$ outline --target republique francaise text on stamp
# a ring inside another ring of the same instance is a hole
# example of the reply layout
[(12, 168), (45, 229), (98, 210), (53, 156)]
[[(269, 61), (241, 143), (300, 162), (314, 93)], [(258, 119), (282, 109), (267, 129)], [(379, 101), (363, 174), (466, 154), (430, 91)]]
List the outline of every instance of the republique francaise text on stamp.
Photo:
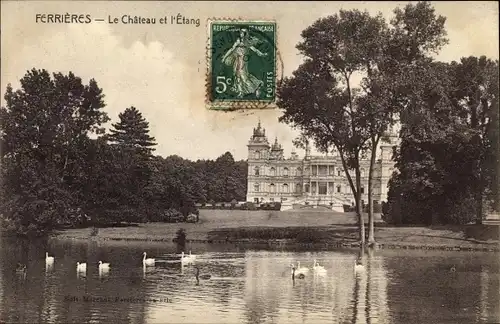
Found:
[(207, 102), (210, 109), (225, 110), (256, 108), (273, 108), (276, 97), (277, 69), (276, 22), (272, 21), (213, 20), (208, 21), (209, 40), (207, 58), (208, 67), (207, 76)]

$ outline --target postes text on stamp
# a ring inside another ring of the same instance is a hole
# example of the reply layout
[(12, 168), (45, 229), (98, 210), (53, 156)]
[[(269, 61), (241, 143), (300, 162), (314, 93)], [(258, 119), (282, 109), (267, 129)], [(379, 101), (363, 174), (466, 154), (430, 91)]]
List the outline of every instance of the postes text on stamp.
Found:
[(209, 34), (209, 50), (207, 54), (208, 69), (207, 80), (207, 101), (211, 109), (229, 110), (255, 108), (273, 108), (276, 97), (276, 60), (277, 53), (276, 46), (276, 23), (272, 21), (244, 21), (217, 20), (208, 22)]

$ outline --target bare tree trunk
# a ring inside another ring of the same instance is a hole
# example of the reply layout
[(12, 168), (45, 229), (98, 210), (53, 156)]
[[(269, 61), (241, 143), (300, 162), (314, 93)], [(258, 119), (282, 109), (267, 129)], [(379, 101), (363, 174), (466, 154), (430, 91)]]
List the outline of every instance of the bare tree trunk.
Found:
[(356, 196), (355, 194), (356, 200), (356, 210), (358, 218), (359, 224), (360, 245), (364, 245), (366, 241), (366, 235), (364, 219), (362, 211), (361, 200), (361, 186), (360, 171), (359, 164), (358, 164), (355, 170), (356, 182)]
[(372, 137), (371, 143), (372, 141), (371, 156), (369, 169), (368, 190), (368, 205), (369, 211), (368, 215), (369, 221), (369, 226), (368, 241), (369, 245), (375, 244), (374, 231), (374, 221), (373, 198), (373, 173), (375, 165), (376, 155), (376, 151), (380, 137), (381, 136)]
[(347, 163), (343, 154), (342, 150), (339, 149), (339, 153), (341, 160), (347, 179), (355, 200), (356, 215), (359, 223), (360, 243), (365, 244), (365, 228), (364, 221), (362, 215), (360, 206), (361, 202), (360, 195), (360, 175), (359, 164), (355, 171), (355, 184), (352, 178), (348, 171), (349, 169)]
[[(474, 187), (475, 191), (476, 213), (476, 224), (482, 224), (483, 218), (483, 203), (484, 181), (484, 176), (483, 153), (481, 153), (478, 159), (475, 163), (475, 171), (477, 175), (476, 183)], [(477, 143), (476, 145), (480, 145), (482, 150), (484, 143), (482, 139), (478, 136), (476, 137)]]

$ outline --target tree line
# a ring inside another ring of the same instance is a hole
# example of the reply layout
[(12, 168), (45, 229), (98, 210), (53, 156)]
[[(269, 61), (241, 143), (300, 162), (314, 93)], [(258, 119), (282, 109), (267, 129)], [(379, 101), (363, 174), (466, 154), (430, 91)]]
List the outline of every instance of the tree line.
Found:
[(195, 203), (244, 200), (246, 193), (247, 166), (245, 161), (236, 161), (228, 151), (215, 160), (190, 161), (177, 156), (162, 157), (154, 155), (155, 139), (149, 135), (149, 124), (138, 109), (132, 106), (119, 113), (119, 120), (106, 132), (104, 126), (110, 119), (105, 111), (104, 93), (93, 78), (87, 85), (74, 74), (50, 73), (46, 70), (32, 69), (20, 81), (21, 87), (15, 91), (9, 84), (5, 94), (6, 105), (0, 109), (1, 161), (0, 214), (4, 229), (23, 235), (40, 235), (62, 226), (110, 225), (125, 222), (142, 222), (163, 220), (167, 211), (175, 210), (186, 216), (190, 213), (196, 213)]
[[(464, 57), (459, 62), (443, 63), (433, 58), (448, 41), (445, 28), (445, 17), (439, 16), (428, 2), (419, 2), (394, 9), (392, 18), (388, 23), (380, 14), (374, 15), (358, 10), (340, 10), (338, 14), (320, 18), (302, 32), (302, 40), (296, 47), (305, 59), (291, 77), (285, 78), (278, 86), (278, 106), (283, 112), (280, 121), (299, 129), (302, 134), (294, 141), (297, 146), (306, 146), (310, 140), (323, 152), (337, 151), (353, 194), (358, 218), (360, 243), (375, 244), (373, 209), (373, 176), (379, 142), (387, 140), (387, 131), (397, 123), (401, 126), (400, 134), (401, 144), (393, 153), (397, 171), (392, 175), (388, 201), (384, 209), (385, 220), (391, 223), (408, 224), (467, 223), (473, 220), (480, 222), (489, 208), (499, 210), (498, 187), (499, 176), (498, 61), (483, 57)], [(369, 229), (366, 237), (361, 201), (360, 161), (364, 158), (370, 159), (368, 191)], [(358, 76), (363, 78), (358, 85), (353, 80)]]

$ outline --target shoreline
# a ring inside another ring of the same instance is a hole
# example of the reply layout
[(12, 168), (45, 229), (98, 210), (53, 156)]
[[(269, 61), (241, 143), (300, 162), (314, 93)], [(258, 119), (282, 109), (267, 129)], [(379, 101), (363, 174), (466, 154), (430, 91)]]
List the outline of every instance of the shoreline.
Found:
[[(100, 228), (95, 235), (91, 235), (91, 228), (60, 230), (49, 237), (53, 240), (101, 241), (115, 241), (158, 242), (173, 243), (178, 229), (184, 229), (186, 234), (185, 243), (216, 244), (227, 244), (243, 246), (260, 246), (271, 249), (294, 248), (328, 249), (333, 248), (360, 248), (357, 227), (353, 224), (341, 224), (310, 226), (250, 226), (246, 225), (226, 227), (222, 224), (213, 227), (208, 224), (178, 224), (151, 223), (130, 227), (118, 227)], [(386, 225), (375, 227), (376, 248), (382, 249), (464, 251), (500, 252), (500, 242), (499, 238), (500, 226), (494, 225), (475, 225), (430, 227), (391, 227)]]
[[(361, 248), (360, 243), (353, 243), (339, 241), (320, 243), (301, 243), (292, 241), (264, 240), (255, 239), (230, 241), (220, 240), (205, 240), (195, 239), (191, 240), (187, 239), (185, 243), (218, 244), (234, 244), (243, 246), (248, 245), (257, 245), (266, 246), (270, 248), (311, 248), (315, 249), (344, 248)], [(421, 244), (404, 244), (384, 243), (376, 242), (375, 248), (380, 249), (405, 250), (429, 250), (452, 251), (463, 251), (500, 252), (500, 247), (494, 243), (479, 243), (480, 246), (450, 245), (436, 245), (423, 243)], [(118, 238), (114, 237), (94, 238), (55, 236), (50, 239), (85, 241), (120, 241), (151, 242), (159, 242), (176, 243), (171, 239), (133, 238)]]

